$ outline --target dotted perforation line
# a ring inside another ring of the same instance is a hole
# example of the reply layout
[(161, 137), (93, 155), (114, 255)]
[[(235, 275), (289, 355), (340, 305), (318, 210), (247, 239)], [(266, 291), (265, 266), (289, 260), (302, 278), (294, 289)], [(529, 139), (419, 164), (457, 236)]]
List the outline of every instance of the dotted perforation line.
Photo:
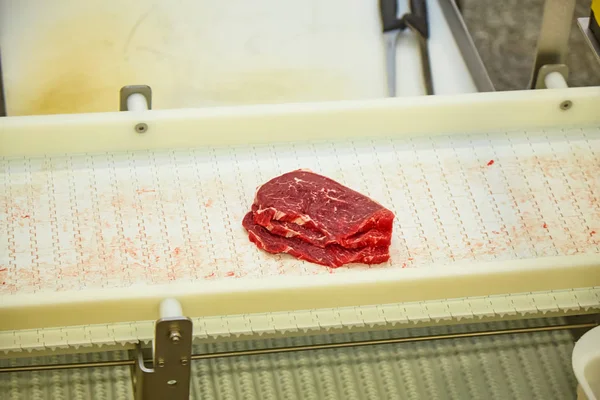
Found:
[[(116, 225), (118, 233), (119, 241), (118, 245), (120, 258), (123, 263), (122, 269), (126, 278), (125, 282), (123, 282), (124, 286), (134, 283), (133, 282), (130, 271), (130, 269), (126, 267), (127, 261), (126, 255), (122, 245), (126, 242), (125, 234), (123, 224), (123, 215), (120, 205), (113, 207), (116, 217)], [(109, 165), (108, 172), (111, 188), (110, 192), (113, 196), (118, 193), (117, 187), (118, 187), (117, 181), (115, 160), (113, 154), (107, 152), (107, 160)]]
[[(583, 166), (580, 161), (580, 157), (578, 157), (574, 151), (571, 140), (567, 136), (563, 128), (561, 131), (566, 142), (570, 149), (576, 164), (579, 168), (577, 170), (583, 181), (588, 188), (588, 192), (592, 197), (594, 204), (598, 205), (598, 197), (594, 193), (593, 187), (583, 172)], [(559, 167), (558, 169), (561, 175), (562, 180), (574, 200), (573, 204), (581, 217), (585, 220), (585, 215), (577, 200), (578, 200), (572, 187), (569, 179), (562, 168), (563, 164), (558, 162), (559, 160), (556, 153), (552, 153), (553, 158), (556, 160)], [(546, 191), (557, 201), (556, 196), (553, 190)], [(551, 148), (554, 150), (554, 144), (548, 139)], [(541, 168), (540, 162), (537, 156), (535, 158)], [(547, 186), (550, 187), (548, 180), (546, 179)], [(544, 131), (544, 132), (548, 138), (548, 132)], [(560, 212), (560, 216), (564, 216)]]
[[(5, 203), (4, 209), (0, 210), (0, 215), (5, 213), (4, 223), (0, 218), (1, 229), (7, 234), (6, 253), (8, 258), (6, 266), (7, 268), (7, 276), (12, 276), (15, 266), (16, 260), (14, 256), (15, 243), (14, 242), (14, 232), (12, 235), (11, 232), (12, 226), (8, 217), (10, 211), (8, 203)], [(7, 199), (11, 197), (11, 186), (8, 182), (9, 178), (8, 164), (5, 158), (0, 158), (0, 194), (7, 194)], [(0, 281), (0, 289), (4, 289), (3, 284), (4, 281)], [(14, 282), (14, 279), (10, 280)]]
[[(565, 228), (565, 231), (571, 240), (575, 248), (578, 248), (577, 244), (571, 233), (567, 228), (567, 222), (558, 205), (558, 201), (553, 190), (545, 190), (546, 194), (549, 194), (556, 207), (560, 219), (562, 224)], [(532, 152), (534, 159), (539, 170), (542, 170), (542, 166), (529, 137), (530, 136), (524, 135)], [(521, 163), (518, 163), (523, 179), (526, 183), (530, 193), (534, 193), (531, 186), (530, 179), (521, 167)], [(541, 221), (545, 219), (538, 202), (534, 196), (531, 197)], [(552, 236), (548, 231), (547, 233), (550, 238), (556, 255), (557, 254), (561, 254)], [(559, 168), (563, 177), (563, 181), (569, 189), (569, 193), (573, 195), (572, 189), (565, 178), (561, 168)], [(545, 184), (545, 188), (550, 188), (550, 183), (545, 175), (543, 179)], [(552, 156), (556, 161), (557, 159), (555, 154), (553, 151)], [(549, 141), (546, 134), (545, 139)], [(536, 254), (540, 255), (537, 251)]]
[[(242, 181), (243, 171), (241, 171), (239, 160), (237, 152), (232, 152), (235, 171), (236, 181), (236, 186), (239, 204), (246, 204), (249, 200), (245, 198), (245, 194), (242, 189), (244, 186)], [(261, 184), (266, 182), (265, 178), (262, 173), (260, 167), (256, 154), (257, 154), (256, 146), (253, 146), (245, 151), (250, 151), (252, 158), (252, 160), (256, 167), (255, 172), (259, 177)], [(252, 257), (256, 264), (254, 265), (261, 265), (261, 259), (258, 251), (252, 251)], [(273, 159), (277, 161), (278, 165), (278, 159), (273, 146), (269, 146), (269, 150), (274, 155)], [(239, 261), (239, 255), (236, 251), (236, 257)], [(281, 255), (277, 255), (277, 260), (281, 259)], [(251, 202), (255, 201), (251, 198)], [(240, 227), (241, 225), (241, 221), (239, 221)], [(277, 167), (281, 170), (280, 166)]]
[[(556, 199), (555, 191), (551, 189), (551, 185), (547, 177), (543, 174), (544, 181), (546, 190), (545, 191), (552, 199), (554, 203), (561, 222), (567, 231), (568, 224), (566, 219), (559, 207), (557, 197)], [(566, 176), (555, 152), (553, 150), (552, 157), (560, 167), (557, 168), (560, 173), (562, 182), (568, 190), (567, 191), (573, 200), (575, 195), (567, 177)], [(585, 221), (587, 231), (589, 231), (589, 226), (587, 226), (587, 220), (579, 205), (576, 201), (572, 203), (577, 210), (580, 218)], [(536, 163), (541, 171), (542, 166), (533, 146), (533, 145), (529, 140), (529, 144), (533, 152)], [(579, 247), (570, 231), (566, 232), (579, 252)], [(558, 248), (554, 242), (554, 238), (548, 233), (552, 240), (552, 242), (557, 254), (559, 254)], [(544, 137), (548, 140), (550, 148), (554, 149), (549, 139), (546, 130)], [(570, 141), (565, 137), (565, 141), (570, 145)], [(580, 162), (576, 161), (578, 167)], [(577, 160), (577, 156), (573, 158)]]
[[(530, 195), (533, 195), (533, 191), (531, 190), (531, 186), (528, 181), (520, 162), (520, 158), (517, 154), (513, 146), (513, 143), (508, 133), (505, 132), (504, 135), (507, 141), (508, 145), (517, 161), (517, 165), (521, 175), (527, 186), (527, 189)], [(503, 170), (501, 175), (509, 191), (512, 202), (517, 212), (520, 221), (525, 227), (525, 219), (518, 205), (518, 203), (512, 191), (511, 186), (507, 177)], [(529, 244), (529, 248), (534, 254), (539, 255), (534, 245), (533, 240), (530, 235), (526, 235), (527, 240)], [(533, 200), (539, 216), (541, 218), (543, 218), (539, 206), (535, 200)], [(525, 135), (528, 133), (524, 132), (522, 133)], [(495, 150), (493, 155), (496, 155)]]
[[(410, 191), (408, 183), (401, 167), (402, 163), (398, 153), (397, 142), (396, 140), (389, 140), (393, 150), (397, 174), (401, 182), (402, 189), (405, 195), (405, 199), (407, 200), (412, 216), (416, 222), (416, 227), (419, 231), (419, 237), (426, 246), (429, 253), (429, 257), (432, 258), (433, 256), (426, 240), (425, 234), (419, 214), (417, 210), (416, 203), (414, 200)], [(407, 246), (409, 259), (415, 256)]]
[[(10, 218), (7, 218), (8, 249), (9, 259), (8, 278), (10, 282), (16, 282), (17, 272), (18, 267), (16, 261), (16, 245), (14, 229), (14, 222), (12, 225), (10, 222)], [(13, 186), (10, 182), (12, 176), (13, 176), (10, 172), (10, 162), (8, 168), (8, 177), (9, 183), (7, 188), (8, 198), (13, 199), (13, 194), (12, 190)], [(8, 211), (8, 215), (11, 215), (10, 209), (6, 211)], [(14, 293), (15, 289), (11, 289), (11, 293)]]
[[(49, 195), (50, 224), (51, 228), (51, 234), (54, 247), (53, 255), (54, 269), (56, 271), (56, 275), (58, 278), (60, 271), (60, 266), (64, 264), (61, 260), (61, 248), (59, 240), (59, 232), (57, 210), (57, 206), (58, 202), (55, 190), (55, 176), (53, 168), (48, 170), (49, 178), (47, 181), (47, 187)], [(50, 164), (52, 159), (46, 156), (44, 159), (44, 163)], [(61, 280), (57, 278), (57, 290), (62, 287)]]
[[(7, 218), (8, 250), (9, 257), (13, 267), (9, 269), (10, 276), (11, 275), (16, 272), (16, 256), (15, 258), (16, 250), (16, 246), (14, 228), (15, 222), (11, 223), (10, 215), (14, 217), (14, 212), (11, 212), (10, 208), (7, 210), (9, 218)], [(9, 199), (13, 199), (13, 193), (12, 191), (13, 185), (10, 178), (13, 176), (10, 172), (10, 163), (8, 167), (9, 175), (8, 173), (9, 183), (6, 191)]]
[[(597, 160), (598, 164), (600, 164), (600, 155), (597, 153), (597, 149), (592, 146), (591, 143), (592, 141), (596, 142), (600, 144), (600, 137), (593, 139), (589, 137), (588, 138), (588, 134), (586, 130), (582, 129), (582, 136), (583, 136), (588, 147), (595, 160)], [(600, 202), (597, 201), (599, 197), (595, 196), (594, 198), (596, 201), (596, 211), (600, 212)], [(600, 128), (597, 128), (598, 131), (600, 131)]]
[[(470, 201), (472, 209), (477, 216), (479, 227), (486, 226), (474, 196), (471, 185), (465, 174), (465, 165), (461, 158), (458, 154), (454, 145), (456, 141), (450, 137), (451, 148), (458, 165), (460, 166), (458, 173), (464, 187), (468, 190), (466, 198)], [(451, 200), (454, 207), (460, 223), (461, 234), (463, 235), (463, 241), (468, 249), (474, 260), (477, 258), (473, 248), (470, 244), (470, 240), (466, 232), (463, 218), (461, 218), (454, 196), (451, 196)], [(493, 201), (492, 207), (502, 225), (505, 226), (495, 203)], [(487, 237), (486, 233), (481, 227), (480, 232), (483, 237)], [(472, 149), (474, 149), (473, 144), (469, 137), (469, 143)], [(490, 190), (489, 183), (485, 180), (489, 192)]]
[[(138, 210), (143, 210), (139, 213), (135, 213), (138, 230), (140, 237), (140, 246), (143, 257), (143, 261), (146, 266), (151, 266), (150, 253), (149, 244), (144, 225), (146, 221), (145, 221), (140, 193), (136, 189), (133, 192), (133, 198), (136, 204)], [(127, 153), (128, 161), (132, 167), (130, 169), (132, 173), (131, 175), (134, 181), (134, 187), (139, 189), (140, 184), (137, 170), (139, 166), (137, 165), (134, 151)]]
[[(469, 242), (464, 224), (459, 212), (457, 204), (453, 195), (449, 195), (449, 199), (452, 206), (452, 213), (457, 221), (461, 221), (458, 226), (463, 242), (473, 257), (473, 260), (475, 258), (473, 250), (468, 244)], [(429, 138), (433, 149), (433, 152), (443, 179), (441, 183), (445, 189), (447, 194), (451, 194), (452, 192), (451, 188), (448, 182), (448, 177), (443, 166), (439, 153), (435, 146), (434, 138)], [(480, 226), (484, 225), (482, 218), (479, 211), (476, 206), (473, 194), (469, 191), (466, 196), (470, 201), (473, 209), (479, 220)], [(459, 173), (462, 178), (464, 175), (462, 164), (454, 151), (455, 157), (458, 161), (458, 165), (461, 166)], [(448, 241), (447, 233), (442, 224), (441, 229), (445, 231), (444, 238)], [(439, 219), (439, 214), (435, 204), (433, 210)], [(455, 261), (454, 253), (450, 252), (452, 260)], [(429, 195), (432, 196), (429, 187), (428, 189)], [(463, 177), (463, 181), (467, 182)], [(441, 221), (438, 222), (441, 226)], [(469, 187), (467, 184), (465, 187)]]
[(31, 167), (31, 159), (27, 157), (25, 165), (28, 183), (27, 198), (27, 206), (30, 217), (28, 220), (30, 240), (30, 250), (32, 258), (32, 268), (38, 282), (34, 282), (36, 289), (39, 288), (40, 282), (39, 246), (35, 229), (35, 222), (37, 222), (36, 213), (37, 208), (33, 201), (34, 197), (33, 191)]
[[(512, 251), (514, 257), (517, 257), (517, 252), (512, 239), (509, 234), (506, 222), (503, 218), (498, 204), (493, 194), (492, 187), (486, 174), (482, 170), (481, 175), (484, 181), (489, 194), (490, 194), (489, 200), (493, 210), (501, 226), (501, 231), (506, 235), (504, 239), (508, 240), (508, 244)], [(500, 173), (504, 186), (507, 190), (512, 200), (513, 204), (518, 208), (516, 200), (511, 190), (509, 181), (503, 169), (500, 168)], [(501, 167), (501, 161), (493, 140), (489, 134), (485, 134), (486, 138), (489, 143), (489, 149), (491, 149), (495, 162), (499, 163), (498, 168)], [(482, 232), (491, 245), (492, 242), (488, 232)], [(463, 176), (468, 185), (468, 182), (465, 174)], [(475, 148), (471, 140), (470, 142), (472, 147)], [(519, 216), (523, 221), (523, 219), (519, 212)], [(475, 207), (479, 210), (475, 202)]]
[[(66, 167), (66, 171), (68, 171), (68, 192), (70, 209), (70, 213), (73, 218), (76, 225), (74, 228), (74, 245), (76, 252), (77, 266), (83, 266), (86, 257), (86, 253), (83, 248), (82, 241), (77, 239), (77, 233), (81, 239), (80, 227), (83, 225), (80, 217), (80, 213), (77, 212), (77, 204), (76, 185), (73, 164), (73, 156), (66, 156), (65, 159)], [(77, 274), (78, 287), (83, 287), (85, 286), (82, 280), (83, 274)]]
[[(203, 187), (204, 183), (201, 177), (199, 162), (200, 155), (196, 154), (196, 150), (190, 150), (189, 154), (193, 161), (192, 166), (197, 184), (195, 191), (197, 195), (196, 198), (200, 199), (204, 198)], [(206, 229), (206, 235), (210, 239), (207, 243), (213, 243), (215, 242), (205, 209), (200, 206), (200, 214), (203, 220), (203, 225)], [(216, 254), (213, 246), (207, 246), (210, 257), (213, 262), (216, 262)], [(187, 238), (187, 244), (191, 249), (193, 245), (191, 241), (191, 233)], [(189, 233), (189, 222), (186, 215), (184, 215), (186, 229)]]
[[(167, 269), (168, 267), (167, 275), (173, 275), (173, 279), (175, 277), (174, 260), (171, 252), (168, 251), (169, 247), (168, 243), (169, 233), (164, 210), (162, 203), (159, 200), (160, 194), (163, 192), (158, 174), (158, 170), (156, 162), (156, 151), (150, 151), (148, 154), (150, 161), (150, 168), (153, 184), (156, 189), (155, 193), (159, 195), (153, 196), (153, 204), (159, 218), (159, 224), (162, 236), (167, 240), (161, 243), (160, 250), (160, 254), (168, 263)], [(171, 193), (180, 193), (180, 190), (174, 189)]]
[[(321, 158), (318, 150), (317, 149), (315, 141), (314, 143), (313, 141), (310, 145), (313, 154), (317, 164), (319, 171), (323, 171), (323, 166), (321, 162)], [(329, 142), (326, 143), (330, 144)]]
[[(376, 163), (377, 168), (380, 172), (380, 176), (384, 177), (385, 174), (379, 154), (374, 140), (370, 140), (371, 148), (372, 148)], [(387, 200), (390, 205), (394, 204), (391, 190), (390, 190), (387, 179), (382, 179), (387, 196)], [(410, 250), (407, 242), (403, 235), (395, 235), (396, 239), (400, 239), (402, 242), (401, 248), (403, 248), (410, 257)], [(402, 229), (402, 224), (396, 219), (394, 222)]]
[[(225, 210), (226, 216), (222, 218), (222, 220), (228, 232), (228, 237), (234, 237), (233, 229), (230, 222), (231, 218), (231, 212), (227, 203), (227, 199), (222, 185), (218, 189), (219, 194), (223, 203), (223, 206)], [(220, 168), (220, 164), (216, 153), (215, 148), (211, 148), (210, 151), (211, 162), (218, 177), (222, 177), (222, 172)], [(231, 241), (227, 241), (227, 245), (231, 253), (235, 259), (236, 265), (242, 265), (239, 254), (236, 250)]]
[[(327, 146), (331, 149), (331, 153), (334, 156), (336, 165), (342, 165), (340, 158), (339, 150), (334, 142), (327, 142), (322, 145)], [(320, 169), (322, 169), (320, 162), (320, 153), (317, 149), (314, 143), (312, 145), (316, 160), (319, 165)], [(345, 172), (345, 168), (340, 168), (340, 175), (342, 182), (347, 183), (348, 181), (347, 176)], [(354, 157), (351, 162), (354, 171), (359, 168), (356, 157)], [(365, 179), (361, 171), (361, 179), (364, 183)], [(369, 193), (365, 194), (370, 197)]]
[(192, 259), (193, 247), (191, 240), (191, 235), (187, 221), (182, 190), (180, 164), (179, 165), (174, 149), (168, 152), (172, 173), (173, 173), (172, 177), (175, 189), (172, 191), (176, 200), (178, 207), (177, 217), (182, 231), (184, 243), (183, 250), (183, 254), (187, 264), (186, 269), (191, 272), (196, 280), (200, 278), (197, 268), (193, 268), (194, 263)]
[[(280, 159), (280, 155), (278, 151), (281, 147), (281, 145), (271, 145), (267, 147), (271, 155), (271, 159), (277, 168), (277, 174), (289, 172), (290, 171), (283, 171)], [(259, 168), (260, 164), (258, 163), (257, 152), (257, 147), (253, 146), (251, 150), (252, 158), (256, 165), (261, 184), (266, 182), (268, 180), (274, 177), (265, 177), (262, 173), (261, 169)]]
[[(349, 141), (352, 145), (352, 150), (355, 156), (353, 159), (353, 164), (359, 172), (362, 182), (369, 182), (364, 173), (363, 165), (360, 161), (359, 163), (360, 157), (359, 153), (356, 145), (360, 143), (355, 140)], [(370, 190), (370, 186), (366, 184), (365, 190), (366, 188), (366, 195), (370, 198), (374, 197)], [(336, 155), (337, 160), (337, 146), (332, 141), (331, 144), (334, 150)]]
[(97, 246), (100, 265), (103, 269), (104, 278), (106, 278), (108, 274), (106, 269), (108, 248), (107, 247), (107, 243), (103, 240), (102, 233), (102, 221), (100, 218), (99, 195), (98, 191), (97, 172), (99, 169), (95, 167), (94, 158), (92, 155), (87, 155), (86, 160), (87, 165), (91, 166), (91, 171), (88, 175), (89, 182), (90, 182), (91, 200), (93, 211), (93, 215), (92, 215), (94, 223)]
[[(582, 164), (580, 162), (580, 158), (576, 156), (575, 152), (572, 145), (572, 142), (569, 141), (569, 147), (578, 167), (578, 170), (584, 181), (588, 189), (587, 193), (591, 198), (594, 204), (592, 208), (596, 213), (600, 213), (600, 203), (599, 198), (597, 194), (595, 194), (597, 189), (589, 180), (587, 176), (583, 172)], [(595, 159), (598, 159), (594, 149), (589, 140), (584, 129), (581, 129), (582, 135), (589, 150)], [(583, 218), (585, 222), (587, 231), (590, 232), (592, 228), (589, 226), (588, 221), (583, 212), (581, 211)], [(597, 243), (595, 247), (597, 252), (600, 251), (600, 243)], [(588, 239), (589, 242), (593, 242), (593, 238), (590, 236)], [(566, 139), (566, 135), (563, 128), (562, 131)], [(577, 203), (578, 210), (580, 208)], [(594, 140), (599, 141), (599, 138)]]
[[(419, 172), (423, 178), (424, 186), (426, 190), (431, 213), (437, 226), (439, 235), (443, 241), (443, 245), (453, 261), (456, 261), (452, 251), (452, 247), (448, 238), (448, 235), (445, 229), (435, 206), (435, 201), (431, 192), (431, 188), (427, 181), (429, 181), (422, 167), (422, 159), (415, 143), (415, 139), (411, 137), (409, 140), (416, 158)], [(429, 239), (424, 235), (425, 243), (429, 249)], [(429, 137), (430, 149), (433, 150), (433, 143)]]

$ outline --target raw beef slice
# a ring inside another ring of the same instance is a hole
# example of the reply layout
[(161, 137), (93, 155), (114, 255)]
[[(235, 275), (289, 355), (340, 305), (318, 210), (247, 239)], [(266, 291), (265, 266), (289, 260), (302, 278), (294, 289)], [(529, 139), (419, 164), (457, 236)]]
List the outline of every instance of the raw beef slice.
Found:
[(242, 223), (248, 232), (250, 241), (256, 244), (256, 246), (270, 253), (287, 253), (299, 259), (331, 267), (338, 267), (344, 264), (351, 263), (357, 263), (376, 264), (386, 262), (389, 258), (389, 246), (371, 247), (348, 249), (336, 244), (330, 244), (324, 248), (315, 246), (310, 244), (305, 241), (295, 237), (289, 238), (273, 234), (263, 227), (255, 223), (254, 219), (253, 212), (249, 212), (244, 218)]
[(390, 245), (394, 214), (375, 201), (326, 177), (304, 170), (296, 170), (277, 177), (262, 185), (257, 191), (252, 209), (255, 223), (264, 227), (275, 235), (300, 239), (320, 248), (336, 243), (344, 248), (381, 247)]

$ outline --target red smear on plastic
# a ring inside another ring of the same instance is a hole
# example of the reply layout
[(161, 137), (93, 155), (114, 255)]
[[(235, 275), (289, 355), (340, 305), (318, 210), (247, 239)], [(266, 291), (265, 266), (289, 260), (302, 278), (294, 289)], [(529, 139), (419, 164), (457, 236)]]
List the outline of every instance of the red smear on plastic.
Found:
[(232, 271), (230, 271), (226, 273), (226, 276), (231, 277), (232, 277), (236, 274)]
[(405, 264), (404, 262), (402, 265), (402, 268), (406, 268), (407, 266), (406, 262)]
[(590, 233), (590, 236), (594, 236), (597, 232), (594, 230), (593, 229)]
[(495, 161), (494, 160), (490, 160), (487, 164), (487, 166), (492, 166), (493, 165)]
[(492, 233), (496, 234), (500, 234), (500, 232), (498, 231), (492, 231)]
[(151, 193), (156, 191), (157, 190), (145, 189), (140, 189), (135, 191), (139, 194), (146, 193)]
[(30, 218), (30, 215), (23, 215), (22, 217), (23, 219), (27, 219)]
[(413, 261), (415, 259), (411, 257), (408, 258), (409, 261)]
[(7, 270), (7, 268), (0, 268), (0, 272), (8, 271)]
[(212, 206), (213, 202), (213, 200), (212, 199), (208, 199), (205, 203), (205, 208), (206, 206), (208, 208)]
[(179, 255), (181, 252), (180, 248), (178, 247), (176, 247), (173, 251), (174, 255)]
[(211, 273), (211, 274), (205, 276), (206, 279), (214, 278), (215, 277), (215, 273)]
[(543, 225), (544, 230), (545, 229), (549, 228), (548, 227), (548, 226), (545, 222)]

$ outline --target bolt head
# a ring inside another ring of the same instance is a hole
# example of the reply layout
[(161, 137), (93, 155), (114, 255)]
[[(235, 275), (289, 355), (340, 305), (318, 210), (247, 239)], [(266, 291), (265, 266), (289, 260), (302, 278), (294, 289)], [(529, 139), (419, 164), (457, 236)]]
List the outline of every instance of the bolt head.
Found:
[(175, 330), (176, 331), (171, 331), (169, 337), (171, 341), (171, 342), (175, 344), (180, 342), (181, 338), (181, 336), (180, 332)]
[(560, 105), (560, 109), (565, 111), (570, 109), (571, 108), (573, 104), (572, 101), (568, 100), (564, 100)]

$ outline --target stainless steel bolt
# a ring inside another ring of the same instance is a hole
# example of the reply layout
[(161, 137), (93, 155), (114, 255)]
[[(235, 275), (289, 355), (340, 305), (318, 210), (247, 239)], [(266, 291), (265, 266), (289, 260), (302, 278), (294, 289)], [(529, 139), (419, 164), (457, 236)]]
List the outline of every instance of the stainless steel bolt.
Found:
[(148, 125), (145, 123), (139, 123), (135, 125), (135, 131), (138, 133), (145, 133), (148, 129)]
[(179, 342), (181, 339), (181, 335), (179, 331), (175, 330), (173, 330), (172, 332), (171, 330), (169, 337), (172, 343), (175, 344), (179, 343)]
[(560, 108), (565, 111), (570, 109), (571, 108), (573, 104), (572, 101), (568, 100), (564, 100), (560, 105)]

